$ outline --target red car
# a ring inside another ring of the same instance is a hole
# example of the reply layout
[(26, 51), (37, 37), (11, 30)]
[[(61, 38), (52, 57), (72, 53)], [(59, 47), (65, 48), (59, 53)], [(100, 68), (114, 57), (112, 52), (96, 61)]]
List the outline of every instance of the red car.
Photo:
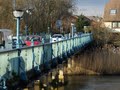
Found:
[[(32, 44), (36, 45), (34, 46), (41, 44), (41, 37), (36, 35), (31, 35), (33, 36), (27, 36), (26, 40), (25, 41), (26, 46), (32, 46)], [(33, 40), (33, 43), (32, 42)]]

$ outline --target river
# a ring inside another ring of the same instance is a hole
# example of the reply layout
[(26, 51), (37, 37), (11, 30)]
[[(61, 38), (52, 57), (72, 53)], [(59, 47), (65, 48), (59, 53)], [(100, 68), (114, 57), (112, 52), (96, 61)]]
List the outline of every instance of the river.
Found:
[(58, 90), (120, 90), (120, 76), (68, 76), (68, 82), (69, 80), (68, 84), (62, 87), (58, 88)]

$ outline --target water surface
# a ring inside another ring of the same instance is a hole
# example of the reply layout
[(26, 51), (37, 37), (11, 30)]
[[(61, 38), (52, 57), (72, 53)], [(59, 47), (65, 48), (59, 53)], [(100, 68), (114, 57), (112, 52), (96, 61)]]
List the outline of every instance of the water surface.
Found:
[(58, 90), (120, 90), (120, 76), (69, 76), (68, 79), (69, 82), (66, 86), (58, 88)]

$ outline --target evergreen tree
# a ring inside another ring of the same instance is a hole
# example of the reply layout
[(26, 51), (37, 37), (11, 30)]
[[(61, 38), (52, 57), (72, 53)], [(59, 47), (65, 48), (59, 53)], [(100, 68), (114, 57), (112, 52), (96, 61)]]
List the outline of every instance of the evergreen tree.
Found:
[(80, 15), (78, 18), (77, 22), (76, 23), (77, 32), (84, 32), (84, 26), (89, 26), (90, 25), (90, 21), (86, 20), (85, 16), (84, 15)]

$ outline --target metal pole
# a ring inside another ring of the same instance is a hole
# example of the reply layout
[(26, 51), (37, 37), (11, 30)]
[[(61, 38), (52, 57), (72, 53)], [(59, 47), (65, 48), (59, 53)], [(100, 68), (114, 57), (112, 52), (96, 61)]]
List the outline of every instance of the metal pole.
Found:
[(50, 27), (48, 27), (48, 35), (50, 32)]
[(15, 11), (16, 7), (16, 0), (13, 0), (13, 8)]
[(16, 48), (20, 48), (19, 41), (19, 37), (20, 25), (20, 17), (17, 17), (17, 25), (16, 29), (17, 31), (16, 35), (17, 37)]
[(28, 27), (26, 23), (25, 28), (25, 33), (27, 37), (28, 34)]
[(26, 37), (28, 34), (28, 17), (29, 11), (27, 9), (26, 14), (25, 19), (26, 17), (26, 23), (25, 27)]

